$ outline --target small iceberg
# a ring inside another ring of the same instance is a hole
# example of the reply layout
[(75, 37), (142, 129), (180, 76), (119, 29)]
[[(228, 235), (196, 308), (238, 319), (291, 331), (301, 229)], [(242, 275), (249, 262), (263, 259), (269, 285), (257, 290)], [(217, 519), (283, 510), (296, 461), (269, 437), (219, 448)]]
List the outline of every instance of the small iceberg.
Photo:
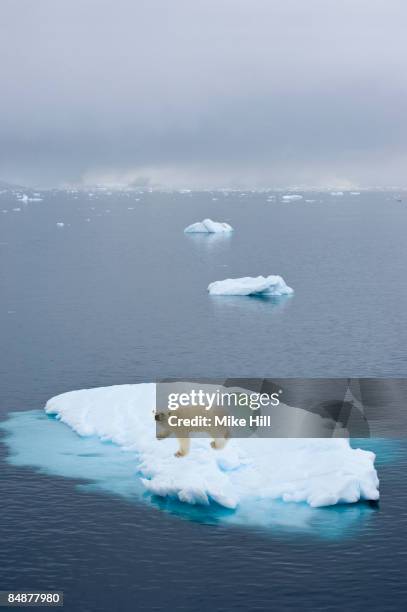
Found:
[(276, 296), (281, 296), (290, 295), (294, 293), (293, 289), (287, 285), (282, 277), (277, 275), (269, 275), (271, 276), (246, 277), (234, 279), (228, 279), (212, 282), (208, 287), (209, 293), (213, 295), (237, 295), (248, 296), (253, 295)]
[(302, 195), (294, 194), (292, 195), (283, 195), (282, 198), (285, 201), (292, 201), (304, 199)]
[(232, 232), (233, 228), (227, 223), (211, 221), (208, 217), (201, 222), (197, 222), (192, 224), (185, 228), (184, 233), (223, 233)]
[(105, 442), (110, 441), (131, 455), (134, 461), (134, 479), (152, 495), (175, 499), (186, 504), (209, 505), (214, 502), (233, 511), (252, 503), (252, 510), (263, 506), (266, 514), (272, 507), (272, 501), (306, 503), (313, 508), (379, 498), (379, 482), (374, 465), (375, 457), (373, 452), (351, 447), (348, 440), (343, 438), (297, 439), (238, 438), (231, 440), (224, 450), (215, 451), (211, 448), (209, 438), (193, 439), (189, 456), (181, 458), (173, 457), (178, 444), (174, 437), (160, 441), (156, 439), (156, 429), (153, 414), (156, 398), (156, 384), (148, 383), (98, 388), (65, 393), (49, 400), (45, 408), (46, 413), (55, 416), (85, 439), (83, 443), (86, 450), (86, 439), (95, 436)]
[(337, 197), (344, 196), (344, 192), (342, 191), (337, 191), (335, 192), (331, 192), (331, 194), (329, 195)]
[(64, 225), (64, 222), (57, 222), (56, 225), (58, 227), (64, 227), (65, 223)]

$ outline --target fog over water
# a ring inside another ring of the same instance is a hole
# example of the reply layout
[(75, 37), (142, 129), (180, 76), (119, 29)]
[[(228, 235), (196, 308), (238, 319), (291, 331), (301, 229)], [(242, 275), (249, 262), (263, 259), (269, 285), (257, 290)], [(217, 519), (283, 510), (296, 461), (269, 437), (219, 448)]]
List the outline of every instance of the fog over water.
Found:
[(172, 187), (273, 186), (298, 184), (324, 186), (405, 185), (405, 162), (407, 157), (405, 109), (407, 88), (405, 78), (407, 47), (405, 32), (407, 5), (401, 0), (284, 0), (199, 0), (192, 3), (187, 0), (118, 0), (114, 3), (107, 0), (2, 0), (0, 11), (0, 68), (3, 93), (0, 102), (0, 179), (42, 186), (103, 182), (160, 185)]

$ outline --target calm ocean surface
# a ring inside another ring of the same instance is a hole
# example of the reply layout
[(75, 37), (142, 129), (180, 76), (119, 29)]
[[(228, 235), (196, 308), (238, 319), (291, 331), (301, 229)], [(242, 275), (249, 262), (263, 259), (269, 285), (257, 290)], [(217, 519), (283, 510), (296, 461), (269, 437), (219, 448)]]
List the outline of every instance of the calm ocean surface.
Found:
[[(324, 194), (306, 194), (316, 202), (267, 202), (269, 194), (251, 193), (140, 194), (132, 193), (81, 195), (53, 192), (42, 195), (43, 201), (20, 204), (11, 193), (0, 194), (0, 338), (0, 419), (4, 428), (0, 450), (0, 589), (52, 589), (65, 591), (66, 611), (157, 610), (361, 610), (405, 610), (407, 599), (405, 578), (407, 518), (407, 443), (403, 440), (362, 442), (376, 452), (381, 488), (381, 503), (313, 510), (298, 504), (275, 504), (273, 523), (266, 529), (245, 529), (214, 508), (207, 512), (142, 497), (135, 487), (131, 460), (113, 446), (94, 440), (81, 440), (67, 428), (38, 412), (49, 397), (72, 389), (152, 380), (160, 376), (235, 377), (324, 377), (407, 377), (407, 284), (405, 280), (407, 202), (396, 202), (392, 194), (376, 193), (339, 197)], [(295, 290), (294, 297), (283, 300), (236, 297), (210, 297), (205, 289), (212, 280), (280, 273)], [(236, 229), (232, 236), (183, 235), (184, 226), (207, 217), (230, 223)]]

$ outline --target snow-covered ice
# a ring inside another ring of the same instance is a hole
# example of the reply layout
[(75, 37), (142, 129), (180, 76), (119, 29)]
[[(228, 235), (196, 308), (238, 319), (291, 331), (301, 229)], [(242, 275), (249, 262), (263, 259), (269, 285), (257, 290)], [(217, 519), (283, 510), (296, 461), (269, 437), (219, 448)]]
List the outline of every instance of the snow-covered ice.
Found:
[(344, 192), (342, 191), (337, 191), (335, 192), (331, 192), (331, 194), (329, 195), (339, 197), (344, 195)]
[(57, 227), (64, 227), (65, 223), (64, 225), (64, 222), (58, 222), (56, 223)]
[(201, 222), (194, 223), (185, 228), (184, 233), (221, 233), (232, 232), (233, 229), (228, 223), (211, 221), (208, 217)]
[(282, 198), (285, 201), (292, 201), (304, 199), (302, 195), (294, 194), (292, 195), (283, 195)]
[(277, 275), (271, 275), (269, 276), (247, 277), (232, 279), (227, 279), (210, 283), (208, 287), (209, 293), (213, 295), (241, 295), (245, 296), (254, 295), (262, 295), (277, 296), (290, 295), (294, 293), (293, 289), (287, 285), (282, 277)]
[(211, 449), (208, 439), (192, 439), (190, 455), (183, 458), (175, 458), (177, 442), (174, 438), (157, 441), (153, 410), (155, 406), (155, 383), (116, 386), (69, 392), (50, 399), (45, 408), (46, 413), (55, 415), (81, 436), (96, 436), (104, 441), (110, 441), (135, 454), (134, 477), (140, 479), (146, 490), (155, 495), (173, 498), (189, 504), (209, 504), (213, 501), (226, 508), (233, 509), (249, 501), (262, 505), (273, 500), (289, 502), (305, 502), (313, 507), (379, 499), (378, 480), (374, 464), (375, 456), (372, 452), (352, 448), (347, 439), (233, 439), (222, 452)]

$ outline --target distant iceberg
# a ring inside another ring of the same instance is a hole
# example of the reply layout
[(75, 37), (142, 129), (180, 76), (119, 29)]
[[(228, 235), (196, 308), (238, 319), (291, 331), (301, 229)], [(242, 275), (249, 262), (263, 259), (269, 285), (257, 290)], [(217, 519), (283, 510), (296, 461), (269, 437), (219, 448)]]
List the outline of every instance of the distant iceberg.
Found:
[(208, 218), (200, 222), (192, 224), (185, 228), (184, 233), (221, 233), (232, 232), (233, 228), (227, 223), (213, 221)]
[(224, 450), (216, 451), (211, 448), (209, 438), (193, 439), (188, 457), (176, 458), (174, 452), (178, 445), (175, 438), (158, 441), (152, 412), (155, 407), (155, 383), (107, 387), (69, 392), (50, 399), (44, 410), (49, 414), (54, 415), (81, 436), (96, 436), (102, 440), (113, 442), (126, 451), (136, 452), (134, 471), (147, 490), (154, 495), (173, 498), (185, 503), (209, 505), (212, 501), (231, 510), (249, 501), (263, 505), (277, 499), (287, 502), (305, 502), (313, 507), (329, 506), (342, 503), (352, 503), (362, 500), (377, 500), (379, 483), (374, 464), (375, 456), (373, 452), (352, 448), (347, 439), (272, 439), (262, 438), (232, 439)]
[(245, 296), (256, 295), (281, 296), (294, 294), (294, 290), (286, 284), (283, 278), (277, 275), (269, 275), (271, 276), (246, 277), (234, 279), (228, 279), (212, 282), (208, 287), (209, 293), (213, 295), (241, 295)]
[(282, 198), (285, 201), (292, 201), (304, 199), (302, 195), (294, 194), (292, 195), (283, 195)]
[(31, 197), (24, 193), (23, 195), (19, 194), (17, 197), (17, 199), (21, 202), (25, 204), (29, 202), (36, 202), (44, 200), (42, 198), (35, 194)]
[(331, 192), (330, 196), (343, 196), (344, 194), (344, 192), (342, 191), (337, 191), (335, 192)]

